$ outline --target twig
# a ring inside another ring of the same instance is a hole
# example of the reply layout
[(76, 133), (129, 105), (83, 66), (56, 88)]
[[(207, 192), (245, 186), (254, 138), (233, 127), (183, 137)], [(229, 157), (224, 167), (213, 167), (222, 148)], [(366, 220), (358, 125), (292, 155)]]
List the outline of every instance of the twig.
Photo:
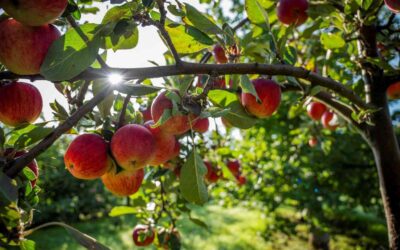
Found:
[(122, 128), (120, 127), (124, 126), (125, 122), (125, 118), (127, 107), (129, 103), (132, 96), (130, 95), (132, 94), (127, 94), (127, 96), (125, 97), (122, 109), (120, 113), (119, 120), (117, 127), (117, 129)]
[(75, 100), (76, 105), (79, 107), (83, 105), (83, 102), (85, 97), (90, 84), (90, 81), (86, 80), (83, 85), (82, 85), (80, 90)]

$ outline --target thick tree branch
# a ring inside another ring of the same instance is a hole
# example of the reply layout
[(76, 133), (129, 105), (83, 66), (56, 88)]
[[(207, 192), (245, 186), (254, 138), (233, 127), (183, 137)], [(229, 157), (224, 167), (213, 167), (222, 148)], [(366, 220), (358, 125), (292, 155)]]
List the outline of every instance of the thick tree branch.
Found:
[(113, 87), (110, 84), (91, 100), (82, 106), (71, 116), (44, 139), (30, 150), (28, 153), (10, 162), (6, 168), (6, 174), (11, 178), (15, 178), (22, 169), (32, 161), (37, 156), (46, 150), (60, 137), (78, 123), (78, 121), (88, 113), (92, 111), (92, 109), (111, 93), (113, 91)]

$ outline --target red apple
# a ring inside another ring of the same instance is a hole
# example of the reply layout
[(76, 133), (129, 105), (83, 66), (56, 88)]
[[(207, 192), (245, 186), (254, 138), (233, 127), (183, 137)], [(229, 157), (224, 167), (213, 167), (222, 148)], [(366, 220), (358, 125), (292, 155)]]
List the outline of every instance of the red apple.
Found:
[(179, 156), (180, 152), (180, 149), (181, 147), (178, 139), (175, 139), (175, 144), (173, 154), (171, 159), (173, 159)]
[(112, 138), (111, 143), (111, 151), (114, 157), (117, 162), (123, 169), (131, 171), (140, 169), (144, 167), (151, 159), (155, 151), (155, 139), (151, 132), (145, 127), (140, 125), (133, 124), (129, 124), (124, 126), (117, 131)]
[(152, 166), (157, 166), (161, 165), (165, 163), (169, 160), (173, 158), (175, 151), (174, 153), (175, 148), (176, 140), (174, 135), (162, 133), (162, 132), (159, 127), (154, 128), (150, 127), (155, 124), (154, 123), (151, 119), (151, 121), (146, 122), (144, 126), (149, 129), (150, 132), (152, 133), (155, 140), (155, 149), (152, 157), (148, 164)]
[(228, 161), (227, 166), (230, 171), (235, 177), (240, 175), (240, 168), (241, 168), (240, 164), (238, 160), (234, 160), (236, 161)]
[(247, 181), (247, 178), (244, 176), (241, 175), (237, 177), (237, 179), (239, 186), (245, 185)]
[(140, 110), (140, 113), (141, 111), (143, 117), (143, 121), (146, 122), (152, 120), (151, 111), (151, 109), (150, 108), (144, 109)]
[(399, 13), (400, 11), (400, 1), (398, 0), (385, 0), (385, 3), (389, 10), (390, 10), (394, 13)]
[(54, 25), (47, 25), (35, 27), (26, 26), (13, 19), (6, 19), (0, 23), (0, 62), (6, 66), (11, 71), (17, 74), (24, 75), (32, 75), (40, 73), (40, 68), (45, 58), (49, 48), (54, 41), (60, 37), (60, 33)]
[(275, 112), (279, 106), (281, 99), (281, 90), (279, 85), (273, 81), (261, 78), (259, 78), (252, 81), (252, 82), (261, 102), (257, 102), (256, 97), (249, 93), (242, 92), (241, 99), (242, 104), (247, 110), (249, 112), (259, 118), (263, 118), (271, 116)]
[(301, 25), (302, 24), (307, 20), (308, 16), (307, 12), (308, 6), (308, 1), (306, 0), (280, 0), (278, 4), (277, 11), (278, 20), (287, 25), (291, 25), (293, 24), (297, 26)]
[(195, 121), (193, 126), (193, 130), (200, 133), (204, 133), (208, 131), (209, 127), (209, 119), (207, 118), (200, 118)]
[[(39, 169), (36, 160), (34, 160), (28, 164), (27, 167), (35, 174), (36, 178), (37, 179), (33, 180), (30, 181), (32, 188), (36, 186), (36, 184), (39, 174)], [(12, 158), (16, 158), (21, 156), (27, 153), (26, 151), (16, 151), (13, 149), (9, 148), (5, 150), (4, 155), (7, 158), (11, 157)]]
[(123, 171), (117, 173), (117, 169), (114, 168), (101, 177), (102, 181), (104, 185), (109, 191), (115, 195), (120, 196), (129, 196), (136, 193), (139, 189), (143, 181), (144, 177), (144, 170), (142, 169), (137, 170), (133, 171), (121, 170)]
[(338, 119), (337, 115), (334, 113), (330, 111), (325, 111), (323, 115), (321, 119), (321, 120), (323, 127), (333, 131), (339, 126)]
[(221, 175), (219, 170), (213, 166), (210, 162), (206, 161), (204, 161), (204, 163), (207, 168), (207, 174), (205, 176), (206, 180), (210, 183), (216, 183), (220, 177)]
[(0, 0), (0, 7), (2, 7), (6, 13), (15, 19), (24, 24), (30, 26), (40, 26), (46, 24), (52, 23), (56, 19), (61, 16), (68, 4), (68, 0), (34, 0), (36, 1), (28, 0)]
[(307, 112), (310, 118), (314, 120), (320, 120), (323, 114), (327, 109), (327, 108), (323, 103), (317, 102), (311, 102), (311, 103), (307, 105)]
[(399, 99), (400, 97), (400, 81), (395, 83), (394, 83), (389, 86), (386, 91), (387, 95), (389, 98), (390, 99)]
[(308, 142), (309, 146), (311, 147), (315, 147), (318, 143), (318, 139), (315, 137), (311, 137)]
[(17, 126), (21, 125), (25, 123), (33, 123), (38, 118), (41, 113), (43, 104), (41, 95), (37, 88), (31, 84), (20, 82), (14, 82), (10, 83), (0, 84), (0, 121), (7, 125), (12, 126)]
[[(187, 115), (180, 114), (171, 117), (163, 124), (159, 127), (166, 133), (174, 135), (179, 135), (184, 133), (190, 130), (189, 116)], [(156, 123), (161, 118), (165, 110), (172, 109), (173, 105), (172, 101), (166, 97), (165, 92), (163, 92), (155, 98), (151, 107), (151, 111), (153, 119)]]
[(134, 228), (133, 235), (133, 240), (136, 246), (140, 246), (140, 247), (144, 246), (148, 246), (153, 243), (153, 242), (155, 238), (155, 233), (154, 229), (149, 227), (150, 226), (142, 225), (138, 225)]
[(108, 143), (100, 136), (96, 134), (83, 134), (75, 138), (69, 146), (65, 154), (64, 159), (65, 165), (66, 167), (74, 177), (81, 179), (95, 179), (100, 177), (106, 173), (113, 165), (112, 159), (108, 156)]
[(217, 63), (224, 64), (228, 62), (228, 59), (225, 52), (224, 48), (220, 45), (215, 45), (213, 49), (213, 51), (214, 57)]

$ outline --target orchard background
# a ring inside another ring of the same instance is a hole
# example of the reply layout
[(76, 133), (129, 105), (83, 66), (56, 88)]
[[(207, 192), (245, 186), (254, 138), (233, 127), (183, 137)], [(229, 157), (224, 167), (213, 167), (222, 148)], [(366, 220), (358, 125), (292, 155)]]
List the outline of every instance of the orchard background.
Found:
[(77, 249), (78, 245), (91, 249), (130, 249), (136, 247), (173, 249), (400, 249), (400, 152), (398, 144), (398, 105), (395, 100), (400, 97), (399, 50), (400, 21), (398, 15), (400, 4), (398, 0), (308, 0), (252, 0), (214, 1), (140, 0), (132, 1), (0, 0), (0, 226), (0, 249)]

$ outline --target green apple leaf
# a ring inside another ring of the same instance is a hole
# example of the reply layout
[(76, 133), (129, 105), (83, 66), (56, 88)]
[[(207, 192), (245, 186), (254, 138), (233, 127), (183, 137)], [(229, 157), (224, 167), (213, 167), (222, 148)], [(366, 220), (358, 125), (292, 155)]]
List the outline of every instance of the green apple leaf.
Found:
[[(115, 98), (115, 95), (113, 91), (111, 94), (107, 96), (104, 100), (97, 105), (97, 107), (99, 110), (100, 114), (103, 119), (108, 118), (111, 113), (111, 109), (113, 106)], [(98, 80), (93, 82), (92, 91), (93, 89), (93, 94), (96, 95), (100, 92), (109, 84), (110, 84), (108, 81), (104, 80)]]
[(345, 42), (341, 35), (332, 33), (323, 33), (320, 38), (321, 43), (323, 44), (325, 49), (336, 49), (341, 48), (345, 46)]
[(191, 5), (186, 3), (185, 5), (186, 11), (186, 16), (189, 20), (192, 25), (201, 31), (207, 34), (212, 34), (216, 35), (224, 32), (216, 25), (214, 19), (213, 21), (210, 17), (206, 17), (203, 13), (199, 12), (196, 8)]
[(6, 203), (8, 204), (11, 202), (16, 202), (18, 198), (18, 190), (17, 186), (16, 181), (10, 178), (4, 173), (0, 170), (0, 200), (2, 204)]
[(114, 217), (129, 214), (136, 214), (138, 211), (138, 209), (133, 207), (123, 206), (119, 206), (112, 208), (112, 209), (109, 214), (110, 217)]

